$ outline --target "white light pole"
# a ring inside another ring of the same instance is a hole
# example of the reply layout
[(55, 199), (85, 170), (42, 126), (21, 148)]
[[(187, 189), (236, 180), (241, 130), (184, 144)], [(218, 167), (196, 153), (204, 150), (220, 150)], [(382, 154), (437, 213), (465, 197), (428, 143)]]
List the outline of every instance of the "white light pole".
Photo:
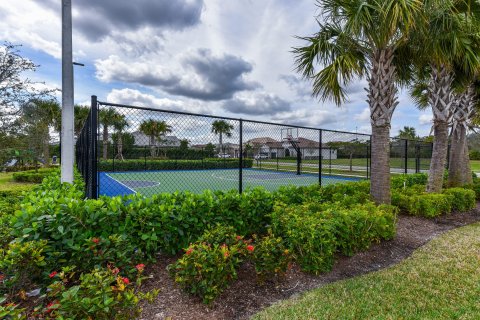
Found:
[(61, 145), (61, 182), (73, 183), (74, 175), (73, 176), (74, 158), (74, 129), (73, 88), (73, 67), (72, 32), (72, 21), (71, 0), (62, 0), (62, 112)]

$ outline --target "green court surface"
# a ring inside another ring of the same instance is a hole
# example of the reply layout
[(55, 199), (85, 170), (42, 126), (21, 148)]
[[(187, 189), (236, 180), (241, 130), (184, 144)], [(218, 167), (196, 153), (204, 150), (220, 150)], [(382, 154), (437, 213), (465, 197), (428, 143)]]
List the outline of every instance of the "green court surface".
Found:
[[(196, 170), (174, 171), (147, 171), (125, 172), (104, 172), (100, 173), (100, 194), (112, 196), (139, 193), (143, 195), (148, 196), (165, 192), (186, 191), (190, 191), (196, 193), (200, 193), (206, 190), (239, 190), (239, 170), (235, 169), (222, 169), (220, 170)], [(310, 185), (319, 183), (319, 178), (317, 174), (304, 173), (298, 176), (293, 172), (282, 172), (269, 170), (247, 169), (243, 169), (243, 188), (262, 186), (268, 190), (272, 191), (276, 190), (281, 186), (291, 185), (300, 186)], [(322, 185), (326, 185), (334, 183), (353, 181), (359, 180), (358, 178), (335, 176), (322, 176)]]

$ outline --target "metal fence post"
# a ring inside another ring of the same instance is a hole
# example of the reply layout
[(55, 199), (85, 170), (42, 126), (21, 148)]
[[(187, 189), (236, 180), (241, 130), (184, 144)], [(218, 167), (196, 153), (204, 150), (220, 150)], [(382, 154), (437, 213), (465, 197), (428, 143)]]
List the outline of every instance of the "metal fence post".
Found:
[(405, 139), (405, 149), (404, 162), (405, 166), (404, 171), (405, 174), (408, 174), (408, 139)]
[(319, 162), (318, 160), (319, 169), (318, 167), (319, 173), (319, 185), (321, 188), (322, 184), (322, 169), (323, 151), (322, 147), (323, 147), (322, 135), (322, 131), (320, 128), (319, 133)]
[(242, 193), (243, 191), (243, 121), (244, 120), (240, 119), (239, 127), (240, 133), (240, 137), (239, 156), (239, 193)]
[(91, 134), (89, 144), (89, 149), (91, 165), (90, 166), (92, 172), (91, 177), (92, 181), (91, 182), (91, 193), (88, 197), (95, 199), (98, 197), (99, 185), (97, 159), (97, 146), (98, 124), (98, 105), (96, 96), (91, 96)]

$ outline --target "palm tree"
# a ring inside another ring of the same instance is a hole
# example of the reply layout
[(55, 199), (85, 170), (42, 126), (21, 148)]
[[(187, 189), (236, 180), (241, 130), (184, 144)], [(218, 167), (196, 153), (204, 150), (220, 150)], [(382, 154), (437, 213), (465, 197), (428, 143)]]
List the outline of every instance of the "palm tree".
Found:
[[(423, 22), (416, 32), (411, 34), (411, 41), (415, 49), (416, 77), (415, 83), (419, 87), (423, 87), (427, 98), (417, 99), (419, 103), (428, 103), (433, 113), (433, 123), (434, 141), (427, 188), (427, 192), (441, 192), (448, 151), (448, 129), (455, 101), (454, 89), (455, 73), (455, 65), (459, 66), (462, 71), (469, 74), (478, 67), (478, 59), (472, 41), (474, 37), (471, 31), (471, 24), (465, 18), (458, 5), (458, 1), (445, 0), (439, 1), (432, 0), (426, 2), (424, 9), (425, 13)], [(417, 93), (422, 89), (417, 89), (412, 90)]]
[(103, 135), (102, 139), (103, 147), (102, 146), (103, 152), (103, 159), (107, 161), (108, 155), (108, 149), (109, 131), (109, 127), (113, 126), (115, 122), (115, 119), (117, 119), (118, 115), (114, 108), (107, 108), (109, 109), (104, 109), (100, 110), (99, 115), (99, 122), (102, 124), (103, 128)]
[(476, 91), (476, 82), (471, 82), (461, 94), (457, 95), (456, 103), (453, 109), (451, 140), (448, 181), (448, 185), (451, 187), (459, 187), (473, 183), (471, 171), (469, 154), (467, 136), (467, 130), (472, 126), (472, 122), (475, 115), (476, 103), (475, 99), (478, 95)]
[(47, 100), (35, 99), (23, 106), (22, 111), (22, 115), (20, 120), (25, 126), (29, 136), (35, 140), (40, 139), (40, 145), (42, 149), (43, 157), (46, 165), (48, 166), (50, 162), (50, 128), (52, 128), (59, 133), (61, 129), (61, 110), (60, 106), (56, 100)]
[(90, 108), (87, 106), (75, 105), (74, 108), (74, 131), (76, 136), (79, 137), (90, 112)]
[(223, 135), (229, 137), (233, 136), (231, 131), (233, 130), (234, 126), (230, 124), (223, 120), (217, 120), (212, 123), (212, 125), (211, 132), (217, 135), (219, 135), (219, 143), (220, 153), (223, 153)]
[(403, 126), (405, 127), (399, 131), (398, 138), (402, 139), (406, 139), (413, 140), (417, 139), (416, 131), (414, 127)]
[(113, 121), (113, 126), (116, 131), (117, 141), (117, 153), (116, 157), (120, 160), (124, 160), (123, 153), (123, 140), (122, 142), (123, 134), (123, 130), (129, 126), (129, 124), (124, 115), (116, 114), (116, 115)]
[(162, 137), (168, 133), (172, 132), (172, 127), (164, 121), (157, 121), (150, 119), (141, 123), (139, 130), (143, 133), (149, 137), (150, 141), (151, 155), (154, 159), (157, 155), (156, 148), (157, 150), (156, 141), (157, 143), (161, 142)]
[[(331, 98), (338, 106), (347, 99), (346, 85), (356, 78), (366, 76), (368, 83), (368, 99), (372, 130), (372, 154), (371, 196), (376, 203), (391, 203), (389, 154), (391, 118), (398, 103), (396, 81), (398, 72), (403, 71), (400, 67), (409, 66), (409, 61), (403, 61), (410, 57), (397, 49), (407, 42), (410, 31), (421, 17), (423, 0), (373, 0), (359, 1), (325, 0), (316, 2), (322, 12), (323, 22), (318, 22), (320, 31), (311, 37), (298, 37), (308, 42), (308, 46), (295, 48), (297, 70), (306, 78), (313, 80), (313, 95), (324, 100)], [(324, 68), (318, 71), (315, 68), (315, 63), (323, 64)]]

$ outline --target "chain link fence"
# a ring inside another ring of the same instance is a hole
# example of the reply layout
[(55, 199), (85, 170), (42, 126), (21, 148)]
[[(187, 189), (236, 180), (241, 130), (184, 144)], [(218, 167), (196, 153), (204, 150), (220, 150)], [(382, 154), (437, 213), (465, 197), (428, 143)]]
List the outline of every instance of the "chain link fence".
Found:
[[(100, 102), (92, 96), (92, 106), (89, 117), (78, 140), (76, 149), (77, 165), (85, 179), (89, 197), (122, 195), (138, 193), (148, 196), (164, 192), (189, 191), (198, 193), (207, 190), (236, 190), (240, 193), (247, 188), (261, 186), (272, 191), (287, 185), (304, 186), (314, 184), (324, 185), (370, 178), (370, 135), (256, 121), (170, 111)], [(431, 157), (431, 149), (415, 141), (392, 139), (391, 148), (391, 172), (395, 174), (421, 172)]]

